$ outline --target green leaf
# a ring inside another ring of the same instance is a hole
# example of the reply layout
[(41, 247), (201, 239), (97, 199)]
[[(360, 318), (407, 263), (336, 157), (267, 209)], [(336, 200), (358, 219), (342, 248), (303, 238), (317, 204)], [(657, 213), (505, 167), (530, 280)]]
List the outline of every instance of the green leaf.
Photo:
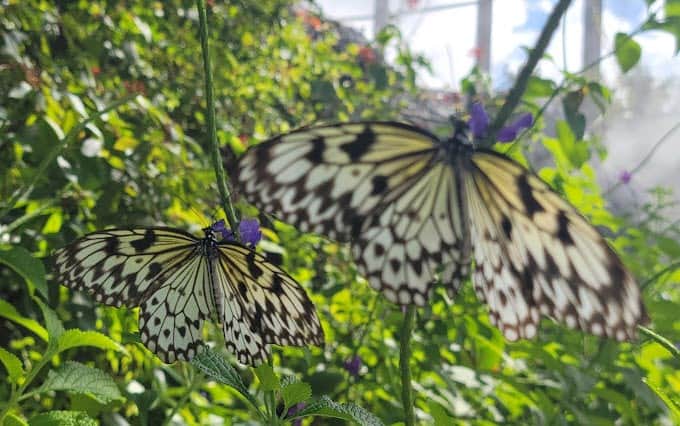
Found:
[(579, 110), (583, 100), (583, 91), (579, 89), (568, 93), (567, 95), (563, 97), (562, 101), (564, 113), (568, 123), (577, 140), (582, 140), (584, 135), (586, 122), (585, 117)]
[(430, 413), (433, 418), (435, 426), (444, 426), (448, 425), (455, 424), (455, 419), (449, 415), (445, 408), (440, 404), (432, 401), (429, 403)]
[(35, 301), (39, 306), (43, 314), (46, 326), (49, 336), (49, 344), (56, 343), (60, 337), (64, 332), (64, 328), (62, 323), (59, 319), (55, 311), (53, 310), (47, 305), (40, 300), (36, 298), (34, 298)]
[(33, 296), (36, 289), (44, 298), (47, 298), (47, 284), (45, 278), (45, 271), (42, 262), (32, 256), (25, 248), (18, 246), (13, 246), (6, 250), (0, 250), (0, 263), (3, 263), (12, 269), (24, 279), (28, 285), (29, 295)]
[(8, 372), (8, 376), (11, 383), (16, 383), (19, 378), (25, 374), (22, 365), (21, 360), (17, 356), (12, 353), (1, 347), (0, 348), (0, 362), (4, 365)]
[(233, 388), (256, 405), (254, 398), (250, 395), (247, 388), (238, 372), (222, 354), (211, 348), (207, 348), (199, 353), (191, 360), (191, 364), (208, 376), (216, 380)]
[(39, 392), (58, 391), (65, 391), (77, 393), (90, 393), (99, 402), (106, 403), (112, 400), (121, 398), (121, 394), (114, 380), (106, 373), (101, 370), (75, 362), (70, 361), (55, 370), (49, 371), (47, 379), (38, 390)]
[(650, 384), (647, 379), (642, 379), (642, 380), (667, 406), (671, 414), (675, 424), (680, 424), (680, 400), (679, 400), (668, 395), (668, 394), (658, 387)]
[(8, 413), (5, 418), (3, 423), (3, 426), (26, 426), (29, 424), (24, 419), (12, 413)]
[(256, 374), (258, 378), (261, 383), (261, 387), (263, 391), (270, 391), (279, 390), (281, 387), (278, 377), (275, 374), (271, 366), (266, 364), (262, 364), (254, 369)]
[(625, 33), (617, 33), (615, 37), (615, 52), (617, 61), (623, 72), (625, 73), (638, 63), (641, 56), (641, 48), (638, 43)]
[(575, 168), (580, 168), (589, 157), (589, 151), (586, 144), (577, 140), (575, 135), (568, 123), (560, 119), (556, 124), (556, 129), (560, 147), (568, 160), (571, 166)]
[(35, 416), (30, 419), (28, 423), (31, 426), (97, 426), (97, 422), (86, 414), (86, 413), (78, 411), (50, 411)]
[(0, 317), (3, 317), (20, 325), (26, 328), (35, 334), (44, 341), (48, 342), (48, 333), (46, 329), (41, 326), (38, 322), (32, 319), (21, 316), (14, 307), (4, 300), (0, 300)]
[(352, 403), (341, 404), (331, 400), (329, 397), (324, 395), (288, 419), (294, 419), (312, 415), (337, 418), (352, 421), (364, 426), (380, 426), (384, 425), (381, 420), (371, 413), (364, 409)]
[(305, 401), (310, 398), (312, 394), (311, 387), (308, 383), (300, 382), (296, 382), (285, 385), (281, 389), (281, 397), (283, 398), (285, 407), (283, 411), (287, 411), (291, 407), (298, 403)]
[(105, 350), (114, 350), (128, 355), (127, 351), (124, 347), (107, 336), (101, 333), (94, 331), (84, 331), (77, 329), (69, 329), (62, 334), (58, 341), (58, 351), (60, 352), (72, 348), (85, 346), (94, 347)]
[(528, 98), (538, 98), (549, 97), (556, 90), (554, 81), (540, 78), (535, 76), (531, 76), (527, 83), (527, 88), (524, 96)]

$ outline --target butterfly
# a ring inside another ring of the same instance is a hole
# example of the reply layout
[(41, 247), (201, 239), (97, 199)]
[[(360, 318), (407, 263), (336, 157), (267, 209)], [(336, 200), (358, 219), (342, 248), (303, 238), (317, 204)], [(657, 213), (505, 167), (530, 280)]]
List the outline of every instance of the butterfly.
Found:
[(233, 179), (240, 193), (256, 207), (303, 230), (350, 243), (359, 272), (391, 301), (401, 305), (425, 305), (433, 283), (441, 281), (455, 295), (464, 279), (470, 276), (477, 296), (488, 305), (491, 320), (510, 341), (535, 337), (541, 316), (548, 316), (574, 328), (624, 341), (636, 337), (636, 326), (648, 318), (635, 279), (596, 229), (543, 181), (510, 158), (491, 150), (476, 148), (471, 142), (468, 124), (458, 121), (454, 135), (444, 140), (423, 129), (405, 123), (376, 121), (325, 125), (303, 128), (250, 147), (238, 162)]
[(212, 316), (221, 323), (227, 348), (242, 364), (257, 365), (268, 359), (270, 353), (269, 344), (302, 346), (323, 344), (324, 336), (314, 305), (300, 285), (284, 271), (250, 248), (235, 242), (217, 240), (217, 230), (220, 223), (203, 229), (205, 235), (202, 239), (182, 230), (164, 227), (113, 229), (90, 233), (55, 252), (56, 278), (67, 287), (92, 293), (96, 301), (113, 306), (140, 307), (139, 326), (141, 341), (165, 363), (192, 359), (202, 344), (201, 334), (204, 320)]

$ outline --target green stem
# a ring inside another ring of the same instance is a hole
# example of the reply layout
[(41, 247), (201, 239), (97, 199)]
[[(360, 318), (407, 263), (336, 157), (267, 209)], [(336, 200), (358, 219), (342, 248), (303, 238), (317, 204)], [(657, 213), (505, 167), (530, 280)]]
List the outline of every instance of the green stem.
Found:
[(202, 381), (203, 380), (199, 380), (202, 374), (193, 374), (190, 372), (187, 373), (192, 375), (189, 381), (189, 386), (184, 394), (180, 400), (175, 404), (171, 413), (167, 416), (163, 422), (164, 426), (169, 424), (176, 413), (184, 406), (185, 406), (191, 395)]
[(662, 269), (662, 270), (656, 273), (651, 277), (647, 279), (642, 283), (640, 285), (641, 290), (645, 290), (647, 286), (654, 282), (659, 278), (665, 274), (675, 270), (680, 269), (680, 262), (675, 262)]
[(55, 159), (65, 146), (74, 139), (85, 127), (90, 122), (113, 110), (135, 98), (138, 95), (134, 94), (113, 103), (101, 110), (89, 116), (76, 125), (61, 139), (55, 144), (39, 165), (36, 173), (31, 181), (28, 185), (14, 193), (7, 202), (2, 210), (0, 210), (0, 219), (4, 218), (10, 210), (14, 208), (17, 202), (26, 197), (28, 197), (41, 177), (46, 172), (47, 168)]
[(650, 337), (658, 343), (665, 348), (678, 360), (680, 360), (680, 351), (674, 344), (664, 337), (660, 335), (648, 328), (643, 326), (638, 326), (638, 329), (644, 334)]
[(400, 343), (400, 358), (399, 365), (401, 374), (402, 390), (402, 402), (404, 410), (404, 424), (407, 426), (415, 426), (414, 402), (412, 386), (411, 370), (409, 364), (411, 353), (410, 340), (414, 325), (416, 309), (415, 305), (409, 305), (405, 314)]
[(543, 28), (535, 47), (531, 51), (525, 65), (522, 69), (514, 85), (508, 94), (505, 101), (490, 127), (489, 138), (490, 141), (495, 141), (496, 134), (504, 125), (512, 113), (519, 103), (527, 87), (528, 81), (538, 62), (543, 56), (553, 35), (559, 24), (562, 17), (570, 5), (572, 0), (560, 0), (553, 10)]
[(35, 378), (42, 368), (47, 364), (54, 354), (48, 350), (31, 370), (22, 385), (16, 391), (12, 393), (9, 401), (0, 412), (0, 425), (4, 424), (4, 420), (9, 411), (14, 407), (21, 398), (25, 390)]
[(237, 221), (235, 211), (230, 200), (230, 191), (227, 182), (227, 178), (222, 163), (216, 132), (216, 126), (213, 87), (213, 82), (210, 59), (208, 40), (208, 30), (205, 0), (195, 0), (199, 15), (200, 35), (204, 69), (207, 115), (207, 121), (213, 166), (216, 174), (218, 188), (220, 193), (221, 203), (224, 210), (231, 229), (236, 233), (237, 231)]

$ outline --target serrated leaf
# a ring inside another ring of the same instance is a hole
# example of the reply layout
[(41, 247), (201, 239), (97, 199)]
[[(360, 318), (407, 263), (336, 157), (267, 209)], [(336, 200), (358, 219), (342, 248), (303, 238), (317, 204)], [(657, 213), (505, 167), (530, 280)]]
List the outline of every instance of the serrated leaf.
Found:
[(289, 418), (292, 419), (313, 415), (318, 416), (338, 418), (353, 421), (365, 426), (383, 426), (382, 421), (374, 415), (366, 410), (352, 403), (341, 404), (331, 400), (329, 397), (325, 395), (305, 407), (305, 408)]
[(59, 319), (55, 311), (53, 310), (47, 305), (40, 300), (34, 297), (34, 300), (39, 306), (43, 314), (47, 331), (49, 336), (48, 342), (51, 344), (55, 344), (54, 348), (56, 349), (56, 343), (60, 337), (65, 331), (62, 323)]
[(20, 325), (26, 328), (35, 334), (44, 341), (48, 341), (48, 333), (46, 329), (41, 326), (38, 322), (32, 319), (21, 316), (12, 305), (5, 301), (0, 299), (0, 317), (3, 317)]
[(121, 394), (116, 384), (110, 376), (101, 370), (72, 361), (70, 361), (55, 370), (50, 371), (47, 378), (39, 389), (40, 392), (55, 391), (65, 391), (77, 393), (89, 393), (100, 402), (106, 403), (112, 400), (121, 398)]
[(0, 346), (0, 362), (4, 365), (7, 370), (9, 379), (13, 383), (17, 383), (17, 381), (21, 376), (25, 374), (22, 365), (21, 360), (15, 355)]
[(211, 348), (207, 348), (195, 356), (190, 363), (208, 376), (235, 389), (236, 390), (254, 404), (257, 405), (254, 399), (249, 393), (247, 388), (238, 372), (222, 354)]
[(127, 351), (124, 347), (107, 336), (101, 333), (94, 331), (84, 331), (77, 329), (69, 329), (62, 334), (58, 341), (58, 351), (60, 352), (72, 348), (85, 346), (94, 347), (105, 350), (114, 350), (128, 355)]
[(47, 284), (45, 278), (45, 271), (42, 262), (32, 256), (25, 248), (18, 246), (14, 246), (5, 250), (0, 250), (0, 262), (6, 265), (22, 277), (28, 285), (29, 295), (33, 296), (36, 289), (42, 297), (47, 298)]
[(30, 419), (28, 423), (31, 426), (96, 426), (97, 422), (85, 413), (80, 411), (51, 411), (34, 416)]
[(275, 374), (271, 366), (266, 364), (262, 364), (254, 369), (256, 374), (258, 378), (261, 383), (261, 389), (264, 391), (270, 391), (279, 390), (281, 387), (278, 377)]
[(303, 402), (309, 399), (312, 394), (311, 387), (308, 383), (300, 382), (295, 382), (282, 387), (280, 392), (284, 402), (285, 407), (283, 411), (287, 411), (291, 407), (298, 403)]
[(623, 72), (625, 73), (638, 63), (641, 56), (641, 48), (639, 44), (628, 35), (624, 33), (617, 33), (615, 36), (615, 53), (617, 61)]

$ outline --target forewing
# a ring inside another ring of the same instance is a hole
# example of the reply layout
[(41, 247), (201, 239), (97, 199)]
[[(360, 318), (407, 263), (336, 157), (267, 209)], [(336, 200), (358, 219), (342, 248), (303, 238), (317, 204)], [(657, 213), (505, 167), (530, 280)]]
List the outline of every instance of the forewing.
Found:
[(200, 245), (196, 245), (192, 250), (181, 254), (174, 267), (166, 270), (158, 276), (157, 283), (141, 305), (139, 320), (140, 333), (142, 342), (165, 362), (169, 363), (179, 360), (191, 360), (202, 343), (201, 334), (204, 319), (208, 318), (212, 312), (216, 312), (212, 293), (210, 262), (209, 257), (202, 253)]
[(382, 122), (365, 122), (324, 126), (302, 129), (253, 147), (240, 160), (236, 181), (242, 194), (253, 204), (304, 231), (316, 232), (341, 241), (353, 240), (352, 250), (360, 270), (366, 276), (373, 287), (383, 291), (389, 300), (402, 304), (424, 304), (438, 269), (445, 269), (445, 281), (450, 281), (455, 289), (467, 271), (469, 245), (463, 211), (460, 207), (459, 182), (450, 166), (444, 164), (445, 159), (439, 141), (431, 134), (406, 124)]
[(269, 344), (297, 346), (322, 345), (324, 340), (323, 331), (314, 306), (302, 287), (281, 269), (269, 262), (261, 255), (236, 243), (222, 242), (219, 246), (220, 254), (214, 271), (217, 299), (217, 308), (222, 325), (227, 348), (244, 364), (257, 365), (267, 360), (270, 353)]
[(78, 290), (85, 290), (93, 294), (96, 300), (107, 305), (135, 307), (141, 305), (145, 294), (165, 271), (173, 269), (182, 258), (181, 254), (191, 250), (198, 240), (190, 234), (174, 229), (158, 228), (117, 229), (95, 232), (84, 236), (63, 248), (55, 252), (56, 279), (66, 286)]
[(499, 154), (486, 151), (477, 151), (471, 158), (465, 182), (465, 190), (470, 219), (476, 269), (472, 279), (477, 293), (488, 304), (492, 322), (500, 328), (508, 340), (533, 337), (536, 333), (540, 315), (550, 316), (572, 328), (584, 330), (595, 335), (627, 340), (635, 337), (637, 326), (647, 318), (638, 287), (635, 280), (603, 238), (578, 212), (537, 177), (523, 169), (520, 165)]

